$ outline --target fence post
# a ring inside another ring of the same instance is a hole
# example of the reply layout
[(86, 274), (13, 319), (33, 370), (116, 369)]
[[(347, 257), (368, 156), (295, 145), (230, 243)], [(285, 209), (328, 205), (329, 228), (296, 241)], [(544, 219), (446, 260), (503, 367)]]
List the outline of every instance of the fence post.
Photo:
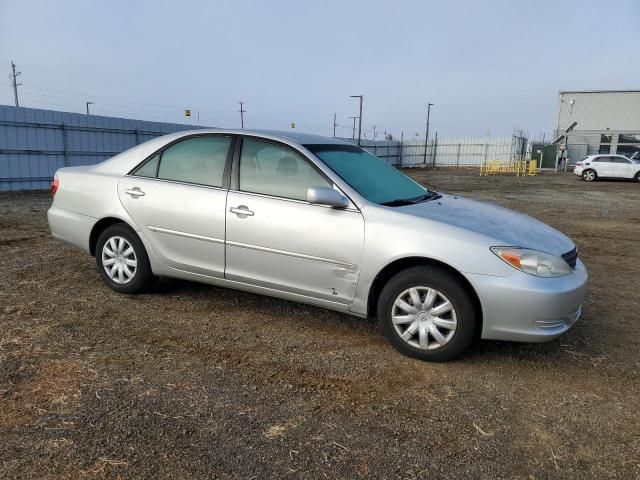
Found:
[(437, 154), (438, 136), (438, 132), (436, 131), (435, 137), (433, 145), (433, 154), (432, 167), (434, 168), (436, 167), (437, 159)]
[(399, 166), (402, 167), (403, 161), (403, 132), (401, 132), (401, 138), (399, 148)]
[(136, 145), (139, 145), (140, 143), (140, 134), (139, 129), (136, 129), (135, 132)]
[(460, 155), (461, 144), (459, 142), (457, 148), (456, 166), (457, 167), (459, 167)]
[(63, 143), (64, 167), (65, 165), (65, 167), (69, 166), (68, 151), (68, 132), (67, 128), (66, 123), (62, 123)]

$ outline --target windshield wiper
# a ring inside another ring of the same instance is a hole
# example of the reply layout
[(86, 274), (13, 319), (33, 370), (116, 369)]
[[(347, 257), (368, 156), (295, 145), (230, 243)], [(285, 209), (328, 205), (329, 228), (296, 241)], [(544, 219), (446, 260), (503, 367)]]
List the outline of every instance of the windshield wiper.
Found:
[(434, 200), (438, 199), (442, 197), (441, 195), (435, 192), (429, 191), (429, 193), (422, 195), (421, 196), (409, 199), (410, 200), (414, 203), (419, 203), (427, 201)]
[(383, 202), (379, 205), (394, 207), (394, 206), (398, 206), (411, 205), (417, 203), (410, 199), (394, 199), (394, 200)]
[(429, 191), (429, 193), (416, 197), (401, 199), (396, 199), (389, 201), (381, 203), (381, 205), (394, 207), (395, 206), (402, 206), (415, 204), (436, 199), (441, 198), (441, 196), (435, 192)]

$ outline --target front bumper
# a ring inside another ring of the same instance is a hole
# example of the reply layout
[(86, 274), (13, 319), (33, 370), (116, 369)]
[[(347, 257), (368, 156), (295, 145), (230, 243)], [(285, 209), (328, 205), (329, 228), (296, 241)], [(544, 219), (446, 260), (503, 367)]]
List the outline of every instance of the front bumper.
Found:
[(575, 270), (571, 275), (555, 278), (540, 278), (518, 271), (507, 277), (500, 277), (473, 274), (467, 275), (478, 295), (482, 306), (483, 314), (482, 338), (486, 339), (529, 342), (545, 342), (558, 337), (570, 329), (580, 316), (585, 295), (588, 273), (583, 263), (578, 259)]

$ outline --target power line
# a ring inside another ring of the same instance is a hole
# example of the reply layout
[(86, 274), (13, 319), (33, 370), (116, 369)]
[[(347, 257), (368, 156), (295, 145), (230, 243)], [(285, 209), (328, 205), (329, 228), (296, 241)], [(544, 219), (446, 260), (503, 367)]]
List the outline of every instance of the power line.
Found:
[[(28, 90), (33, 90), (47, 92), (56, 92), (58, 95), (53, 96), (40, 93), (32, 93), (32, 95), (46, 96), (50, 98), (60, 99), (60, 96), (69, 97), (90, 98), (94, 98), (98, 100), (107, 100), (111, 102), (126, 104), (133, 104), (164, 111), (168, 111), (175, 112), (184, 110), (184, 105), (180, 106), (165, 104), (160, 104), (120, 99), (113, 97), (88, 93), (77, 93), (64, 90), (40, 87), (29, 84)], [(200, 112), (204, 114), (216, 115), (220, 113), (200, 110)]]
[[(100, 101), (102, 111), (102, 106), (112, 103), (125, 104), (130, 107), (136, 108), (136, 105), (152, 110), (162, 112), (163, 117), (170, 116), (176, 118), (176, 112), (182, 112), (185, 105), (177, 106), (168, 104), (164, 105), (153, 103), (128, 100), (124, 100), (113, 97), (102, 95), (96, 95), (88, 93), (79, 93), (58, 89), (42, 87), (38, 85), (32, 85), (30, 82), (28, 87), (24, 87), (22, 97), (27, 93), (31, 96), (37, 96), (45, 98), (51, 98), (57, 100), (61, 100), (75, 104), (77, 102), (83, 105), (87, 97)], [(202, 115), (206, 115), (214, 118), (213, 123), (219, 122), (220, 112), (215, 112), (199, 110)], [(40, 93), (41, 92), (55, 92), (55, 95)], [(116, 109), (114, 105), (113, 111), (121, 112), (120, 107)], [(33, 92), (31, 90), (41, 91), (39, 93)], [(152, 116), (158, 116), (153, 111)]]
[(17, 83), (17, 77), (18, 77), (23, 73), (19, 72), (16, 72), (16, 67), (15, 62), (11, 61), (12, 74), (9, 75), (10, 79), (12, 80), (12, 84), (14, 92), (15, 106), (19, 107), (18, 91), (17, 87), (23, 84), (21, 83)]
[[(164, 121), (172, 123), (181, 123), (179, 117), (178, 113), (184, 110), (177, 107), (173, 108), (168, 106), (166, 108), (150, 106), (141, 102), (135, 102), (119, 101), (114, 99), (113, 101), (101, 101), (100, 111), (105, 113), (112, 112), (117, 116), (121, 116), (130, 117), (138, 119), (151, 116), (154, 121)], [(65, 98), (66, 95), (59, 96), (33, 92), (30, 84), (22, 90), (21, 100), (34, 104), (35, 108), (45, 108), (64, 109), (71, 112), (75, 111), (79, 111), (82, 104), (82, 111), (86, 113), (86, 101), (74, 98)], [(205, 115), (211, 119), (209, 123), (215, 123), (219, 122), (218, 115), (208, 112), (199, 111), (200, 114)], [(118, 105), (116, 103), (133, 103), (125, 107)], [(12, 87), (5, 87), (9, 89)]]
[[(77, 102), (72, 105), (66, 102), (62, 103), (54, 101), (31, 98), (31, 96), (35, 94), (23, 93), (21, 97), (28, 102), (38, 106), (33, 108), (47, 108), (64, 111), (80, 113), (81, 108), (84, 112), (84, 105)], [(119, 117), (137, 119), (149, 118), (149, 113), (141, 111), (123, 111), (120, 107), (109, 107), (102, 103), (100, 109), (103, 114)], [(171, 123), (181, 123), (176, 114), (170, 115), (166, 113), (157, 113), (153, 112), (149, 121), (159, 121)]]

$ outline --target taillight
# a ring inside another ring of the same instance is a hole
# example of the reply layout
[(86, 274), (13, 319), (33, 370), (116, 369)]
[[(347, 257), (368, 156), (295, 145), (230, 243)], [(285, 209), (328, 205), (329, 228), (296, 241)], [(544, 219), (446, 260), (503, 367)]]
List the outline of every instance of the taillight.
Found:
[(54, 177), (51, 183), (51, 187), (50, 189), (52, 198), (56, 196), (55, 195), (59, 186), (59, 180), (57, 176), (54, 176)]
[(581, 167), (584, 165), (580, 162), (579, 162), (575, 164), (577, 165), (575, 166)]

